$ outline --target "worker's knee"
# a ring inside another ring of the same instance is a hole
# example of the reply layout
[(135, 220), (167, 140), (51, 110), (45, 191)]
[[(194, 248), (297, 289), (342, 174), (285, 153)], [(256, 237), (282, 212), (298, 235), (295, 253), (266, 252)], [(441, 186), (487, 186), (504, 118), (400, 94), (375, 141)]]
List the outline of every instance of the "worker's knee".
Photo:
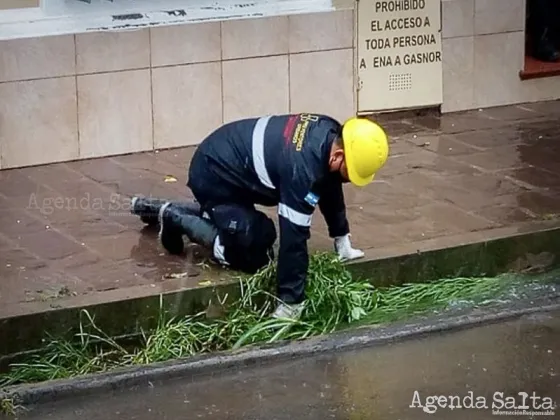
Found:
[(243, 251), (243, 250), (236, 248), (230, 248), (225, 250), (225, 258), (227, 262), (232, 269), (241, 271), (249, 274), (253, 274), (265, 267), (274, 259), (274, 253), (272, 247), (265, 249), (255, 249)]
[(253, 273), (265, 266), (274, 258), (273, 247), (277, 237), (276, 231), (273, 221), (263, 213), (253, 208), (248, 208), (235, 205), (222, 205), (213, 208), (211, 217), (219, 231), (220, 242), (223, 247), (223, 257), (231, 268), (249, 273)]
[(271, 219), (263, 213), (253, 208), (248, 208), (236, 205), (221, 205), (213, 208), (211, 216), (220, 233), (222, 243), (226, 248), (233, 247), (241, 249), (269, 248), (273, 245), (277, 237), (275, 226)]

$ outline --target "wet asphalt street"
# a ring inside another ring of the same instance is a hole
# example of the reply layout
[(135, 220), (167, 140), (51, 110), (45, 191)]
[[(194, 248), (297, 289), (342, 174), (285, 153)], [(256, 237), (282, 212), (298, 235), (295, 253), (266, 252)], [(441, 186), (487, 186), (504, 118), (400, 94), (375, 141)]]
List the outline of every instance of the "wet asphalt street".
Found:
[[(143, 387), (45, 405), (30, 410), (21, 418), (43, 420), (47, 419), (128, 420), (231, 419), (247, 420), (328, 419), (368, 420), (385, 419), (465, 419), (530, 418), (530, 415), (492, 414), (492, 403), (505, 403), (507, 396), (516, 396), (515, 406), (523, 406), (519, 392), (535, 393), (540, 399), (537, 404), (548, 403), (548, 398), (560, 405), (560, 312), (527, 315), (519, 320), (450, 333), (444, 333), (397, 343), (341, 353), (323, 355), (276, 365), (259, 366), (238, 371), (149, 384)], [(425, 413), (421, 407), (411, 408), (412, 403), (425, 405), (428, 396), (454, 397), (445, 408), (438, 406), (433, 414)], [(475, 402), (485, 397), (488, 408), (451, 410), (448, 405), (460, 398), (463, 404), (469, 405), (469, 395)], [(538, 415), (533, 418), (560, 418), (560, 406), (549, 416)], [(528, 399), (525, 404), (529, 409), (538, 408)], [(503, 392), (503, 397), (493, 398), (495, 392)]]

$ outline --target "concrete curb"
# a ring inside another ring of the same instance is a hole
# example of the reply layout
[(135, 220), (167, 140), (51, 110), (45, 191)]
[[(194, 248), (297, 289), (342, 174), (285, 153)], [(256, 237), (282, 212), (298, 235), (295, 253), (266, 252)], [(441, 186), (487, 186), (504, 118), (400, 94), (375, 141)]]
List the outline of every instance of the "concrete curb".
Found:
[(297, 342), (279, 344), (254, 348), (248, 348), (235, 352), (224, 352), (144, 366), (127, 368), (106, 373), (85, 376), (78, 378), (10, 387), (0, 393), (0, 400), (5, 398), (13, 399), (16, 404), (31, 405), (117, 390), (134, 386), (148, 385), (152, 381), (220, 372), (234, 368), (238, 369), (255, 365), (303, 357), (325, 352), (356, 349), (361, 347), (379, 345), (394, 341), (417, 337), (432, 333), (459, 330), (514, 319), (526, 315), (560, 310), (560, 300), (555, 298), (536, 308), (537, 302), (524, 302), (525, 306), (515, 309), (489, 308), (477, 314), (472, 313), (468, 314), (420, 321), (382, 327), (364, 327)]
[[(229, 300), (235, 299), (240, 292), (239, 279), (230, 277), (238, 273), (221, 271), (214, 273), (213, 285), (190, 288), (177, 286), (182, 280), (169, 280), (178, 284), (156, 287), (144, 286), (95, 294), (89, 297), (67, 297), (56, 302), (56, 308), (51, 307), (52, 302), (20, 304), (0, 309), (0, 336), (12, 338), (0, 341), (0, 366), (19, 361), (19, 355), (42, 348), (45, 332), (58, 339), (72, 339), (84, 318), (81, 310), (86, 310), (95, 318), (97, 326), (111, 337), (133, 336), (141, 330), (148, 331), (156, 327), (162, 310), (176, 317), (188, 316), (211, 308), (218, 299), (227, 295)], [(377, 286), (399, 285), (405, 282), (422, 282), (445, 278), (461, 277), (492, 276), (506, 272), (526, 269), (537, 254), (548, 254), (555, 267), (560, 266), (560, 226), (558, 221), (537, 222), (533, 221), (512, 226), (452, 236), (441, 237), (393, 247), (376, 249), (366, 252), (366, 258), (348, 263), (347, 268), (355, 278), (367, 279)]]

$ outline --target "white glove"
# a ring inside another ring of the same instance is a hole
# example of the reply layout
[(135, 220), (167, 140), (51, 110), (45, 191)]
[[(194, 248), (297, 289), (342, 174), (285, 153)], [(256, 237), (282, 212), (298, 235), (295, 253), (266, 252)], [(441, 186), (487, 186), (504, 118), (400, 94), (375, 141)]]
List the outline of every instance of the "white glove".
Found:
[(334, 243), (335, 250), (338, 254), (342, 261), (352, 260), (364, 257), (364, 252), (358, 249), (353, 249), (350, 240), (350, 234), (335, 238)]

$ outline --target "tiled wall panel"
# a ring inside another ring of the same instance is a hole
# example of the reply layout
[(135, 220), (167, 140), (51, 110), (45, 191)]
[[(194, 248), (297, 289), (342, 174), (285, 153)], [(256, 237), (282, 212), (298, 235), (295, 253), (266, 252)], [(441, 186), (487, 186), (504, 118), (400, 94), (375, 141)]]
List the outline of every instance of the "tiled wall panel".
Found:
[(0, 82), (25, 80), (75, 75), (75, 44), (73, 35), (58, 36), (0, 41)]
[(290, 112), (323, 113), (329, 114), (342, 122), (354, 114), (353, 53), (353, 49), (323, 51), (290, 55)]
[(218, 62), (157, 68), (153, 69), (152, 78), (153, 101), (154, 135), (154, 145), (156, 149), (197, 144), (208, 134), (222, 123), (222, 111), (221, 64)]
[(341, 11), (307, 14), (294, 15), (289, 17), (290, 28), (289, 41), (289, 48), (291, 53), (309, 52), (334, 49), (352, 48), (354, 40), (354, 14), (353, 10), (341, 10)]
[(78, 140), (77, 117), (76, 88), (74, 76), (17, 82), (0, 83), (0, 144), (2, 168), (7, 168), (40, 164), (69, 160), (78, 158)]
[[(4, 41), (0, 41), (0, 168), (7, 168), (81, 158), (96, 157), (154, 149), (198, 144), (202, 138), (221, 124), (235, 119), (271, 113), (298, 112), (327, 113), (342, 121), (356, 113), (354, 70), (354, 12), (347, 3), (344, 9), (331, 12), (180, 25), (114, 33), (95, 33)], [(442, 0), (443, 20), (444, 99), (443, 112), (560, 98), (560, 78), (520, 81), (518, 74), (523, 62), (525, 0)]]
[(219, 21), (212, 23), (200, 23), (188, 25), (179, 25), (153, 28), (150, 30), (151, 42), (151, 58), (153, 67), (168, 66), (218, 61), (221, 59), (221, 29)]
[(78, 76), (78, 102), (80, 157), (87, 158), (150, 150), (153, 150), (150, 74), (150, 70), (146, 69)]
[(270, 114), (281, 114), (289, 112), (289, 60), (288, 55), (275, 56), (226, 61), (223, 64), (223, 84), (224, 94), (223, 98), (224, 114), (224, 122), (229, 122), (233, 120)]
[(276, 17), (257, 18), (225, 21), (221, 23), (222, 27), (222, 58), (226, 60), (231, 59), (235, 59), (284, 54), (288, 54), (288, 32), (289, 24), (288, 17), (284, 16)]
[(150, 68), (150, 49), (149, 30), (142, 30), (138, 31), (114, 32), (102, 32), (76, 35), (76, 53), (77, 73), (81, 74), (127, 70), (145, 68)]

